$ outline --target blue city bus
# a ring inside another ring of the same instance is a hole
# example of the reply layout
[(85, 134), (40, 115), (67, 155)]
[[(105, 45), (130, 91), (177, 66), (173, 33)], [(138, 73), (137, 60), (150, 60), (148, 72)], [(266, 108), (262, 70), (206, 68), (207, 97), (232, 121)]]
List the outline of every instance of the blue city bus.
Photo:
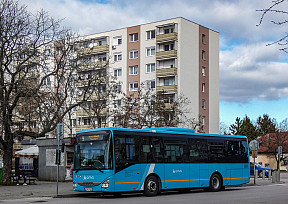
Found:
[(165, 127), (157, 128), (135, 129), (117, 128), (107, 128), (84, 130), (77, 133), (76, 139), (74, 159), (73, 182), (73, 189), (76, 191), (88, 191), (113, 193), (136, 192), (142, 191), (147, 196), (154, 196), (164, 190), (176, 189), (179, 190), (195, 188), (201, 188), (212, 191), (218, 191), (225, 188), (225, 186), (238, 185), (250, 182), (250, 171), (249, 154), (247, 137), (243, 136), (224, 135), (197, 133), (192, 129)]

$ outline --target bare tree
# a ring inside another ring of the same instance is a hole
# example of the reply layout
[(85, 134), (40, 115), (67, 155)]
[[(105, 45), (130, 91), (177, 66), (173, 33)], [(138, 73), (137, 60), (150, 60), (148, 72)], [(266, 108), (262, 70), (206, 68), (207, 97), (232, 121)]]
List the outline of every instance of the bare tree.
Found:
[(165, 94), (160, 92), (156, 92), (150, 89), (145, 89), (144, 84), (141, 84), (136, 93), (126, 95), (121, 99), (122, 103), (122, 107), (115, 111), (115, 126), (122, 127), (131, 127), (135, 128), (152, 127), (159, 127), (163, 126), (178, 127), (180, 126), (191, 127), (195, 129), (199, 127), (201, 130), (201, 125), (198, 119), (188, 119), (187, 115), (190, 113), (188, 109), (189, 101), (187, 98), (182, 95), (175, 98), (170, 97)]
[[(261, 12), (263, 12), (262, 13), (259, 24), (256, 26), (260, 26), (263, 23), (264, 19), (267, 15), (271, 13), (276, 14), (283, 15), (280, 17), (284, 17), (283, 16), (285, 17), (281, 19), (283, 20), (273, 20), (270, 22), (276, 25), (283, 26), (287, 25), (288, 22), (287, 17), (288, 11), (283, 10), (281, 6), (282, 5), (286, 3), (287, 5), (288, 1), (286, 0), (273, 0), (270, 7), (265, 9), (260, 9), (256, 11)], [(281, 48), (279, 49), (285, 52), (288, 52), (288, 46), (287, 48), (288, 42), (288, 33), (286, 32), (283, 36), (283, 37), (276, 41), (269, 44), (268, 45), (278, 44)]]
[(0, 149), (4, 152), (3, 159), (4, 164), (3, 173), (3, 182), (10, 182), (10, 175), (12, 167), (13, 146), (14, 140), (25, 136), (36, 137), (43, 137), (48, 134), (52, 134), (58, 123), (63, 121), (69, 111), (80, 105), (90, 97), (89, 87), (93, 86), (94, 80), (90, 79), (85, 82), (88, 85), (79, 90), (76, 84), (81, 82), (78, 75), (77, 68), (77, 55), (75, 51), (77, 43), (77, 36), (68, 29), (62, 28), (60, 25), (61, 21), (52, 19), (43, 9), (34, 15), (28, 12), (25, 6), (19, 6), (18, 3), (11, 0), (1, 0), (0, 9), (0, 87), (0, 94), (1, 126), (2, 134), (0, 138)]

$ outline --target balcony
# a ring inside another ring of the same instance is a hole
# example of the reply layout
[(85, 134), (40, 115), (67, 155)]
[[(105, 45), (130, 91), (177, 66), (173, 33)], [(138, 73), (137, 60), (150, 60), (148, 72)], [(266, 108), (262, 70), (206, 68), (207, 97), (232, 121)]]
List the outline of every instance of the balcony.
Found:
[(103, 76), (105, 77), (98, 77), (87, 79), (80, 80), (80, 79), (76, 82), (76, 86), (79, 87), (84, 87), (88, 86), (88, 84), (91, 86), (95, 85), (104, 84), (109, 82), (109, 77), (107, 76)]
[(85, 110), (81, 109), (77, 111), (76, 112), (77, 117), (93, 117), (101, 115), (107, 115), (109, 110), (108, 108), (104, 108), (98, 113), (96, 113), (94, 112), (99, 110), (92, 111), (94, 110)]
[(170, 59), (177, 58), (177, 50), (171, 50), (167, 51), (161, 51), (156, 53), (156, 60), (165, 60)]
[(77, 125), (75, 129), (76, 132), (83, 130), (91, 129), (95, 128), (91, 125)]
[(176, 41), (178, 38), (178, 34), (176, 33), (168, 33), (166, 34), (161, 34), (156, 36), (156, 42), (158, 43), (162, 43), (172, 41)]
[(171, 85), (167, 86), (157, 86), (156, 89), (157, 92), (172, 93), (177, 93), (178, 86), (176, 85)]
[(107, 43), (106, 45), (96, 46), (95, 46), (92, 48), (83, 48), (79, 50), (78, 49), (78, 53), (80, 56), (91, 55), (103, 54), (109, 52), (109, 46)]
[(98, 69), (108, 68), (109, 66), (109, 61), (98, 61), (96, 62), (87, 63), (83, 63), (79, 65), (78, 64), (78, 69), (81, 71), (85, 71), (89, 70)]
[(177, 68), (160, 68), (162, 69), (157, 69), (156, 72), (156, 77), (162, 77), (173, 76), (177, 75)]

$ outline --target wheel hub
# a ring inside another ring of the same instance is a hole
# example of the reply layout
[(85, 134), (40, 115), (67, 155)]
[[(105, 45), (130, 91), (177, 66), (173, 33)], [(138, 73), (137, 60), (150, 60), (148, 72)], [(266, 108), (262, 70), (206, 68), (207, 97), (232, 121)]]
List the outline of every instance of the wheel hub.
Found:
[(149, 179), (148, 183), (147, 187), (148, 185), (148, 190), (151, 192), (155, 192), (157, 189), (157, 185), (155, 181), (154, 180), (150, 180)]

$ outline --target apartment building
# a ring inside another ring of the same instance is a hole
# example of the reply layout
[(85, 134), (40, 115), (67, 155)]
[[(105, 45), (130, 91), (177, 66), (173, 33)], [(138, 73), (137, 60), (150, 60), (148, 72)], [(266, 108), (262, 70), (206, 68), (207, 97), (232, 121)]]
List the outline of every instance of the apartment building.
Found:
[[(78, 55), (80, 56), (81, 66), (85, 67), (79, 74), (84, 79), (94, 70), (104, 78), (107, 73), (107, 66), (110, 73), (116, 77), (116, 81), (121, 82), (120, 88), (123, 93), (130, 94), (136, 92), (142, 83), (149, 89), (166, 94), (168, 99), (172, 101), (178, 96), (182, 94), (190, 100), (189, 108), (190, 112), (187, 117), (201, 120), (203, 127), (203, 132), (210, 133), (219, 133), (219, 33), (205, 27), (183, 18), (179, 17), (171, 19), (124, 28), (101, 33), (84, 36), (79, 41)], [(89, 115), (80, 108), (73, 114), (74, 132), (84, 129), (91, 128)], [(113, 103), (112, 108), (121, 105), (121, 101), (105, 99), (105, 94), (101, 99), (105, 103)], [(104, 118), (97, 123), (102, 123), (107, 119)], [(103, 93), (105, 93), (105, 87), (103, 87)], [(99, 95), (95, 99), (99, 100)], [(110, 110), (101, 110), (104, 112)], [(106, 124), (107, 127), (112, 124)]]

